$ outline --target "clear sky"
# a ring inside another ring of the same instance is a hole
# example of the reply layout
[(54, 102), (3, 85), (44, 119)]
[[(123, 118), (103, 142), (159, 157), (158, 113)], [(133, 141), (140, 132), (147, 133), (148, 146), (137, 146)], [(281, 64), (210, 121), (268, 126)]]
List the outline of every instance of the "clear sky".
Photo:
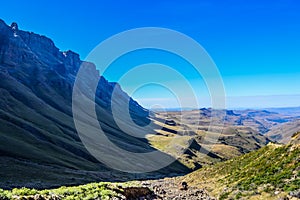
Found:
[[(228, 100), (227, 107), (257, 107), (300, 106), (300, 0), (254, 0), (250, 1), (244, 0), (196, 0), (190, 1), (168, 0), (159, 0), (143, 1), (139, 0), (123, 1), (96, 0), (90, 1), (60, 1), (56, 0), (48, 1), (33, 0), (25, 1), (18, 0), (12, 1), (1, 1), (0, 8), (0, 18), (9, 24), (14, 21), (18, 23), (20, 29), (31, 31), (50, 37), (60, 49), (66, 50), (70, 49), (80, 54), (83, 60), (92, 49), (105, 39), (115, 34), (129, 29), (141, 27), (161, 27), (173, 29), (181, 32), (191, 37), (201, 44), (208, 52), (218, 67), (223, 79)], [(182, 61), (172, 61), (172, 56), (166, 54), (155, 56), (158, 52), (151, 52), (145, 56), (147, 52), (142, 52), (124, 60), (118, 59), (106, 77), (112, 81), (118, 81), (121, 75), (135, 65), (154, 60), (168, 64), (182, 72), (192, 84), (201, 87), (204, 83), (197, 79)], [(139, 89), (133, 94), (134, 98), (141, 102), (144, 106), (149, 107), (153, 104), (163, 104), (168, 107), (176, 107), (176, 102), (170, 99), (172, 95), (168, 95), (166, 89), (154, 85)], [(199, 106), (209, 106), (209, 100), (207, 91), (203, 85), (203, 93), (199, 94), (202, 99)], [(134, 87), (134, 82), (129, 82), (123, 86), (127, 92)], [(142, 60), (136, 57), (141, 55), (148, 58)], [(180, 83), (176, 80), (165, 80), (172, 81), (180, 87)]]

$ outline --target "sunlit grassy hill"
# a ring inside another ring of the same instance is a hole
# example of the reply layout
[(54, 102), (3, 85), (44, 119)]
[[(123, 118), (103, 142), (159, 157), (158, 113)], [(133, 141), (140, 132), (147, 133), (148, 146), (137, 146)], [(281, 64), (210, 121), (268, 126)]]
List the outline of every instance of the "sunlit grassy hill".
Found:
[(215, 165), (211, 167), (206, 167), (190, 174), (183, 178), (186, 181), (195, 186), (207, 188), (211, 194), (222, 199), (237, 199), (243, 197), (247, 199), (277, 199), (280, 197), (285, 197), (288, 195), (292, 195), (300, 189), (300, 156), (299, 133), (294, 135), (293, 139), (289, 144), (285, 145), (270, 144), (258, 150)]

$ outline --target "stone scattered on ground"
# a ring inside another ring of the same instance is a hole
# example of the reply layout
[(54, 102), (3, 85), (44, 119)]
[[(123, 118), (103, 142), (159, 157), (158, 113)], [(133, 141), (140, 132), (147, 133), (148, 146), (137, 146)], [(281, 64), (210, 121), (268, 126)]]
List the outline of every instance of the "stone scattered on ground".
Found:
[[(153, 200), (215, 200), (215, 198), (209, 196), (209, 195), (206, 190), (188, 186), (188, 183), (184, 182), (178, 184), (174, 179), (159, 179), (161, 180), (142, 181), (142, 186), (150, 188), (154, 193), (150, 199)], [(145, 198), (141, 197), (140, 200), (147, 199), (149, 198)]]

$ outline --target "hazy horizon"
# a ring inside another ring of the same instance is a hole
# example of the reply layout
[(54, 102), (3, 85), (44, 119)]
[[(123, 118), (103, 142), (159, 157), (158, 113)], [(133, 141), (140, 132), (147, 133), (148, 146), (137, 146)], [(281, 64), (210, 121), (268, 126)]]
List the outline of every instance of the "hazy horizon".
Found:
[[(268, 96), (238, 96), (240, 97), (235, 96), (227, 97), (226, 105), (226, 109), (236, 110), (253, 109), (261, 109), (284, 108), (299, 108), (300, 106), (299, 101), (300, 103), (300, 95), (272, 95)], [(137, 100), (142, 106), (148, 109), (151, 109), (151, 105), (155, 104), (156, 101), (151, 99), (140, 99), (138, 100)], [(181, 106), (176, 106), (176, 102), (172, 99), (161, 99), (160, 102), (164, 102), (161, 104), (164, 105), (163, 103), (174, 103), (174, 104), (168, 107), (166, 107), (162, 106), (162, 109), (166, 108), (167, 109), (179, 109), (180, 107)], [(182, 108), (183, 110), (188, 109), (211, 108), (211, 104), (209, 102), (209, 98), (207, 97), (205, 102), (199, 103), (199, 108), (193, 107)], [(286, 104), (278, 104), (276, 101), (270, 101), (274, 99), (275, 98), (279, 98), (281, 102), (282, 101), (286, 101)], [(258, 107), (256, 104), (257, 100), (258, 102), (259, 100), (260, 104)], [(154, 106), (153, 110), (154, 109), (158, 108), (160, 107)]]

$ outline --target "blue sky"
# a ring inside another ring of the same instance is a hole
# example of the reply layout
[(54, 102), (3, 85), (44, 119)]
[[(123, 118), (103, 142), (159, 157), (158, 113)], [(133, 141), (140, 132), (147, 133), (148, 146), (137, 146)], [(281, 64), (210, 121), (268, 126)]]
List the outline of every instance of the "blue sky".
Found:
[[(179, 31), (191, 37), (201, 44), (208, 52), (218, 67), (223, 79), (228, 100), (227, 107), (259, 107), (300, 106), (300, 12), (300, 3), (296, 0), (249, 1), (243, 0), (214, 1), (208, 0), (181, 1), (177, 0), (143, 1), (138, 0), (126, 1), (104, 1), (100, 0), (88, 1), (41, 1), (37, 0), (27, 1), (2, 1), (0, 5), (0, 18), (9, 23), (16, 21), (21, 29), (36, 32), (50, 37), (60, 49), (66, 50), (70, 49), (80, 54), (83, 60), (92, 49), (102, 41), (115, 34), (129, 29), (141, 27), (163, 27)], [(200, 106), (209, 106), (208, 93), (203, 82), (195, 77), (187, 65), (178, 65), (181, 61), (172, 62), (172, 56), (164, 55), (157, 55), (158, 59), (154, 58), (157, 52), (150, 53), (146, 59), (136, 58), (146, 52), (124, 59), (120, 58), (106, 75), (109, 80), (117, 81), (120, 76), (136, 64), (155, 60), (171, 65), (187, 76), (192, 85), (203, 89), (203, 93), (197, 94), (207, 100), (200, 101)], [(172, 95), (167, 95), (167, 90), (156, 86), (148, 86), (137, 91), (132, 95), (144, 105), (149, 107), (153, 104), (161, 104), (167, 107), (176, 107), (176, 102), (170, 99)], [(134, 82), (130, 81), (122, 86), (127, 92), (134, 86)], [(180, 82), (175, 80), (168, 80), (173, 82), (180, 87)]]

